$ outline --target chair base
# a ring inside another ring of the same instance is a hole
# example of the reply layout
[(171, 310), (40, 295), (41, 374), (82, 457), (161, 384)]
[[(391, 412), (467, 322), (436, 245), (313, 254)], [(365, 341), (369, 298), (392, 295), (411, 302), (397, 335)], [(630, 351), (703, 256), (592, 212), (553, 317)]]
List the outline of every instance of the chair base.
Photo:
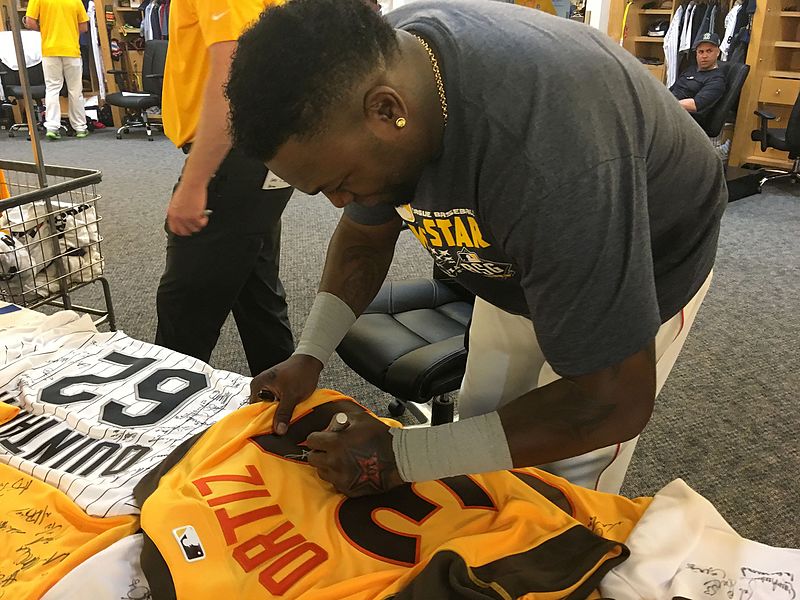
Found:
[[(38, 131), (43, 133), (46, 131), (43, 120), (43, 107), (37, 102), (34, 106), (35, 125)], [(16, 133), (23, 131), (27, 132), (27, 140), (31, 141), (30, 133), (27, 122), (23, 123), (15, 123), (8, 128), (8, 137), (12, 138), (16, 137)], [(59, 128), (59, 131), (67, 135), (74, 135), (73, 130), (65, 125), (64, 126), (63, 121), (66, 117), (62, 117), (62, 123)]]
[(454, 403), (448, 394), (442, 394), (433, 398), (430, 403), (420, 404), (410, 402), (397, 398), (393, 399), (388, 408), (390, 415), (394, 417), (399, 417), (408, 409), (421, 424), (439, 425), (453, 422), (454, 418)]
[(793, 166), (791, 171), (767, 170), (768, 175), (762, 178), (759, 183), (759, 193), (762, 188), (767, 182), (778, 181), (787, 179), (795, 183), (800, 183), (800, 158), (796, 158), (794, 161)]
[(122, 133), (129, 134), (131, 129), (145, 129), (148, 141), (154, 141), (152, 133), (152, 128), (148, 119), (146, 111), (142, 111), (134, 117), (126, 117), (124, 124), (117, 130), (116, 137), (118, 139), (122, 139)]
[(23, 131), (28, 132), (28, 125), (24, 123), (14, 123), (8, 130), (8, 137), (12, 138), (16, 137), (16, 133)]
[[(16, 137), (16, 133), (24, 131), (28, 133), (27, 138), (30, 142), (30, 134), (27, 122), (15, 123), (8, 128), (8, 137), (12, 138)], [(34, 103), (34, 119), (35, 125), (39, 131), (44, 131), (43, 118), (42, 120), (43, 110), (38, 101)]]
[[(31, 140), (30, 133), (27, 123), (17, 123), (8, 128), (8, 137), (12, 138), (16, 137), (17, 132), (23, 132), (23, 131), (27, 133), (27, 140), (30, 141)], [(37, 130), (41, 133), (45, 133), (45, 128), (41, 123), (37, 123), (36, 126)], [(66, 128), (63, 126), (60, 127), (66, 132)]]

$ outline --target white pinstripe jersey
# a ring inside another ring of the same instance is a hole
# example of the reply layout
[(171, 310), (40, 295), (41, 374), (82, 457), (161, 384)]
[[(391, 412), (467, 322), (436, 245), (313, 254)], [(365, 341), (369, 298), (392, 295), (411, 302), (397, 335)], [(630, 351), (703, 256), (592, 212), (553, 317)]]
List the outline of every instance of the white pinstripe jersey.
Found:
[(34, 336), (20, 338), (3, 331), (0, 346), (0, 388), (5, 394), (0, 399), (21, 409), (16, 417), (0, 425), (0, 461), (61, 489), (91, 516), (110, 516), (139, 513), (131, 492), (143, 474), (163, 460), (180, 443), (247, 402), (250, 378), (213, 368), (194, 358), (130, 338), (122, 332), (100, 334), (93, 331), (51, 335), (45, 322)]

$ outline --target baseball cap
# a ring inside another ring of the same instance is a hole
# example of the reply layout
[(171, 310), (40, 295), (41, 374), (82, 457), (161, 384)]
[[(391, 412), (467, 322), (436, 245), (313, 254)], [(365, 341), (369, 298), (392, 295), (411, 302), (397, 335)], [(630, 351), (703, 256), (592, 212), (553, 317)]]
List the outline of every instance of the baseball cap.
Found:
[(698, 39), (693, 46), (693, 50), (697, 48), (701, 43), (710, 43), (718, 47), (719, 47), (721, 43), (719, 36), (715, 33), (711, 32), (707, 32)]
[(669, 21), (665, 20), (661, 20), (650, 24), (647, 29), (647, 36), (654, 37), (664, 37), (666, 33), (669, 28)]

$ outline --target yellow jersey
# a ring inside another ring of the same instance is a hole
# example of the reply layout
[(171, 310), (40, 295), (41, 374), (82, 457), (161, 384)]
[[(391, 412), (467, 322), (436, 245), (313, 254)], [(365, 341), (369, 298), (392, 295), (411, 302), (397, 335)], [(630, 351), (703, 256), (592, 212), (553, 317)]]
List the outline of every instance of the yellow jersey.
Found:
[(154, 598), (183, 598), (217, 600), (222, 597), (327, 600), (380, 598), (421, 599), (460, 597), (546, 599), (595, 597), (600, 578), (629, 555), (623, 542), (650, 502), (649, 498), (633, 500), (583, 489), (538, 469), (519, 469), (404, 485), (381, 495), (350, 499), (335, 492), (307, 463), (304, 442), (309, 433), (324, 429), (335, 414), (354, 401), (336, 392), (320, 390), (296, 408), (287, 435), (273, 436), (271, 427), (276, 404), (259, 403), (238, 410), (185, 443), (137, 485), (134, 493), (141, 506), (141, 524), (145, 536), (142, 565)]
[(170, 6), (169, 41), (162, 96), (162, 112), (165, 133), (177, 147), (181, 147), (193, 140), (199, 121), (210, 64), (208, 49), (216, 43), (236, 40), (251, 22), (257, 18), (266, 5), (275, 3), (265, 0), (172, 0)]
[(88, 16), (81, 0), (30, 0), (26, 12), (26, 16), (38, 20), (42, 38), (42, 56), (49, 57), (80, 57), (79, 36), (78, 24), (88, 22)]
[(135, 531), (138, 526), (137, 519), (128, 516), (107, 518), (89, 517), (64, 494), (54, 487), (0, 462), (0, 599), (36, 600), (65, 575), (85, 560)]

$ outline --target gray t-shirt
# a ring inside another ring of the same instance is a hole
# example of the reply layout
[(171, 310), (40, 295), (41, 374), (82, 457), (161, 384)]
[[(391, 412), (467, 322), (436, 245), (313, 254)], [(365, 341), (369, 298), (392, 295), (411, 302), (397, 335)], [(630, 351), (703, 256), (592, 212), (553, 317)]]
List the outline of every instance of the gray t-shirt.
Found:
[[(603, 33), (581, 24), (523, 7), (492, 2), (436, 1), (412, 3), (387, 15), (395, 27), (418, 33), (433, 46), (442, 70), (449, 111), (441, 156), (424, 170), (411, 204), (398, 210), (441, 268), (483, 299), (504, 310), (531, 317), (543, 353), (558, 374), (578, 375), (609, 367), (647, 346), (662, 322), (678, 313), (698, 290), (712, 268), (727, 194), (722, 164), (707, 136), (667, 90), (634, 58)], [(380, 222), (382, 209), (348, 208), (347, 215), (361, 222)]]

